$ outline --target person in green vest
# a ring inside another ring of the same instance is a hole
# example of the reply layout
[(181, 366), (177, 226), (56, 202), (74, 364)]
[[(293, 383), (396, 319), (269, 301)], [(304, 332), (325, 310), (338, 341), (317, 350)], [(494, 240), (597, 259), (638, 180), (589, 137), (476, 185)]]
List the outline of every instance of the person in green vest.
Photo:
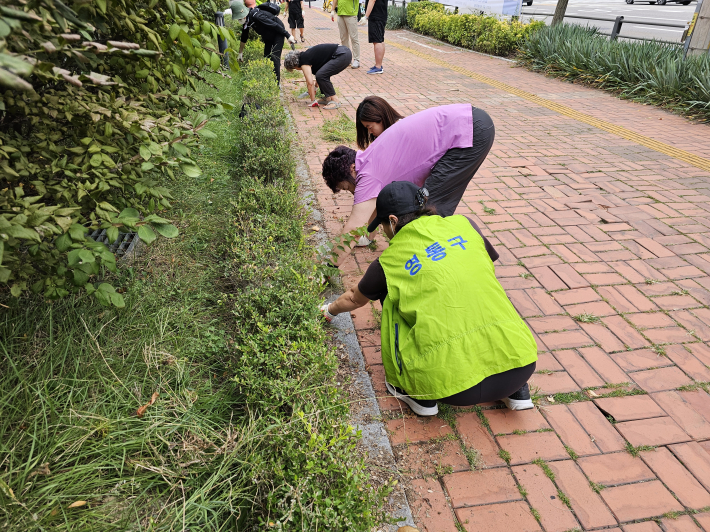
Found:
[(439, 217), (434, 208), (426, 205), (428, 192), (409, 181), (395, 181), (384, 187), (377, 197), (376, 216), (367, 229), (371, 233), (381, 224), (390, 242), (379, 258), (372, 262), (359, 284), (342, 295), (335, 302), (321, 306), (322, 314), (328, 322), (340, 313), (351, 311), (378, 299), (382, 302), (381, 353), (386, 375), (386, 388), (392, 395), (406, 403), (417, 415), (430, 416), (438, 413), (437, 401), (454, 406), (468, 406), (502, 399), (510, 410), (525, 410), (533, 407), (527, 382), (536, 369), (537, 346), (530, 330), (515, 309), (496, 278), (493, 263), (498, 254), (473, 221), (462, 215)]

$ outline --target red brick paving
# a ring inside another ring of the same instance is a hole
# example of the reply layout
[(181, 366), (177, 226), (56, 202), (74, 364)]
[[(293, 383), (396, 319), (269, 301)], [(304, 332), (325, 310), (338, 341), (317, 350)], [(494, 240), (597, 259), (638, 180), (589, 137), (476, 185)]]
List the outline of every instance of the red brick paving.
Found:
[[(573, 529), (636, 532), (677, 532), (710, 530), (710, 513), (662, 517), (668, 511), (684, 514), (710, 506), (710, 396), (695, 384), (710, 381), (710, 173), (580, 122), (445, 67), (453, 64), (704, 157), (710, 157), (709, 127), (585, 87), (539, 76), (496, 59), (448, 47), (411, 33), (389, 32), (384, 76), (365, 76), (373, 52), (361, 29), (363, 69), (345, 71), (334, 79), (346, 114), (353, 119), (356, 106), (366, 94), (380, 94), (406, 115), (438, 104), (469, 102), (488, 111), (496, 125), (496, 143), (469, 187), (457, 212), (474, 218), (501, 255), (495, 271), (512, 302), (532, 329), (539, 347), (538, 371), (531, 380), (531, 389), (539, 395), (539, 410), (512, 413), (497, 405), (482, 405), (482, 412), (454, 408), (454, 418), (419, 419), (385, 391), (374, 304), (352, 314), (416, 521), (421, 531), (487, 530), (564, 532)], [(337, 233), (353, 202), (349, 194), (331, 194), (320, 178), (320, 162), (333, 145), (321, 141), (319, 127), (336, 114), (289, 101), (329, 234)], [(307, 45), (337, 41), (336, 26), (317, 9), (305, 10)], [(377, 253), (359, 248), (342, 270), (345, 287), (354, 285)], [(532, 460), (546, 460), (552, 479)], [(638, 458), (628, 452), (627, 446), (643, 446)], [(634, 388), (647, 395), (615, 396)], [(287, 96), (297, 87), (287, 80), (283, 87)], [(481, 203), (497, 211), (486, 215)], [(433, 63), (421, 53), (447, 63)], [(380, 236), (378, 250), (387, 246)]]

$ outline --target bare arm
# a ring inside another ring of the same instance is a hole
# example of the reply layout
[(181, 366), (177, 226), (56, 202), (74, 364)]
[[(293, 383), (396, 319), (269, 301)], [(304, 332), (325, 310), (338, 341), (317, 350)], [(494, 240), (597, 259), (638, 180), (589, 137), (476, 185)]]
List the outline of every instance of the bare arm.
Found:
[[(373, 198), (364, 202), (353, 205), (353, 206), (350, 216), (343, 229), (342, 233), (347, 234), (354, 230), (366, 225), (373, 220), (376, 214), (376, 198)], [(345, 250), (336, 250), (338, 255), (337, 262), (338, 266), (351, 250), (347, 249)]]
[[(366, 18), (369, 18), (370, 14), (373, 9), (376, 0), (369, 0), (365, 15)], [(386, 0), (381, 0), (384, 1)]]
[(357, 287), (355, 287), (350, 289), (339, 297), (336, 301), (332, 303), (328, 306), (328, 310), (331, 314), (336, 315), (343, 312), (348, 312), (364, 306), (371, 300), (362, 294)]
[(307, 88), (311, 103), (316, 100), (316, 93), (315, 89), (317, 85), (315, 78), (312, 73), (311, 66), (309, 65), (302, 65), (301, 68), (302, 71), (307, 84)]
[(338, 0), (333, 0), (333, 5), (331, 13), (331, 20), (334, 21), (334, 18), (337, 11), (337, 8)]

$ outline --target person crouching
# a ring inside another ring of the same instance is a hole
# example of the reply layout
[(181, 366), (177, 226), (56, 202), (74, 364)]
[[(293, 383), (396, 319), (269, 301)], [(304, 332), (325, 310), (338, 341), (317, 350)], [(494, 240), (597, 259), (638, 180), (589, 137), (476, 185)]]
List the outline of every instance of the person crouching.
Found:
[[(308, 94), (310, 98), (309, 106), (314, 107), (325, 105), (324, 109), (329, 110), (336, 109), (340, 107), (336, 92), (331, 81), (331, 77), (345, 70), (352, 61), (352, 53), (347, 47), (335, 44), (320, 44), (303, 51), (292, 51), (287, 54), (284, 60), (284, 66), (288, 71), (299, 70), (303, 72), (307, 85)], [(325, 98), (316, 101), (316, 87), (320, 88)]]

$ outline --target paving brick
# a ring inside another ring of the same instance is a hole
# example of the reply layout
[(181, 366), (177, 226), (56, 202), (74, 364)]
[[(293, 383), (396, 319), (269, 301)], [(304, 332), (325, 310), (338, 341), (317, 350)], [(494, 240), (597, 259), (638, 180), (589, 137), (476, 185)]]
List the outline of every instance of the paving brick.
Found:
[(601, 324), (593, 323), (582, 323), (581, 326), (585, 333), (586, 333), (605, 351), (609, 353), (617, 351), (621, 351), (626, 349), (624, 343), (619, 340), (610, 329)]
[(660, 520), (663, 527), (666, 532), (699, 532), (699, 529), (691, 517), (687, 515), (683, 515), (676, 518), (665, 518)]
[(645, 312), (658, 310), (658, 308), (654, 302), (643, 294), (636, 288), (630, 285), (615, 286), (616, 291), (620, 294), (637, 309), (642, 312)]
[(371, 347), (362, 347), (363, 356), (367, 365), (375, 365), (382, 364), (382, 360), (381, 351), (380, 347), (369, 346)]
[(656, 367), (670, 366), (672, 363), (668, 358), (658, 354), (649, 349), (643, 349), (639, 350), (614, 353), (609, 356), (625, 371), (636, 371)]
[(590, 347), (588, 348), (581, 348), (578, 350), (587, 362), (606, 383), (617, 384), (628, 382), (628, 378), (622, 369), (612, 360), (610, 356), (601, 349), (597, 347)]
[(670, 390), (691, 384), (692, 380), (687, 377), (681, 370), (676, 367), (668, 367), (666, 368), (654, 369), (632, 373), (630, 375), (633, 380), (644, 390), (650, 393), (660, 391)]
[(706, 451), (696, 442), (691, 442), (669, 446), (669, 448), (673, 453), (685, 466), (690, 472), (703, 486), (706, 490), (710, 490), (710, 454)]
[(559, 290), (568, 288), (566, 284), (551, 270), (549, 266), (543, 266), (536, 268), (532, 268), (530, 271), (545, 289), (549, 291)]
[(605, 413), (613, 417), (618, 422), (653, 418), (666, 416), (666, 412), (649, 396), (645, 395), (639, 395), (637, 396), (615, 397), (596, 399), (594, 401), (597, 406)]
[(642, 328), (658, 328), (674, 326), (675, 322), (667, 315), (659, 312), (653, 313), (642, 313), (628, 314), (624, 317), (635, 325)]
[(682, 391), (678, 392), (685, 402), (691, 405), (695, 411), (702, 415), (707, 421), (710, 421), (710, 395), (701, 389), (702, 390), (686, 391)]
[(498, 455), (499, 449), (493, 438), (488, 431), (482, 424), (476, 413), (465, 413), (457, 416), (457, 429), (466, 447), (477, 451), (478, 457), (478, 467), (494, 467), (507, 465)]
[(438, 480), (430, 478), (428, 479), (416, 479), (411, 482), (411, 490), (408, 490), (408, 501), (418, 528), (422, 532), (457, 532), (454, 516), (446, 500), (445, 494)]
[(568, 264), (550, 265), (550, 269), (571, 289), (587, 287), (591, 284), (578, 273)]
[(668, 296), (658, 297), (653, 300), (661, 309), (670, 311), (696, 308), (702, 306), (701, 304), (692, 297), (688, 295), (683, 295), (677, 296), (672, 295)]
[(386, 422), (387, 428), (391, 435), (390, 438), (392, 445), (398, 445), (404, 443), (417, 443), (448, 435), (453, 433), (449, 425), (444, 421), (434, 416), (425, 418), (409, 418), (390, 420)]
[(705, 342), (710, 341), (710, 327), (703, 321), (689, 311), (674, 311), (670, 313), (671, 318), (688, 330), (688, 336), (683, 342), (692, 341), (692, 335)]
[(684, 400), (680, 393), (673, 391), (655, 393), (651, 395), (652, 399), (661, 406), (676, 423), (692, 438), (696, 440), (710, 439), (710, 423), (689, 403)]
[(572, 508), (584, 529), (613, 526), (618, 523), (599, 497), (591, 488), (588, 481), (575, 463), (571, 460), (548, 463), (554, 473), (557, 485), (562, 492), (569, 498)]
[(679, 504), (668, 490), (658, 481), (653, 481), (609, 488), (602, 490), (601, 495), (618, 520), (623, 522), (657, 516), (673, 511), (684, 511), (683, 507)]
[(551, 353), (538, 353), (538, 360), (536, 364), (536, 371), (559, 371), (563, 369), (561, 365), (557, 361)]
[(579, 288), (579, 289), (556, 292), (552, 295), (559, 304), (564, 306), (569, 305), (593, 302), (594, 301), (600, 301), (601, 297), (591, 288)]
[(563, 351), (557, 351), (553, 353), (556, 358), (580, 388), (597, 387), (604, 385), (604, 380), (600, 378), (579, 354), (572, 350), (565, 350)]
[(482, 531), (491, 532), (536, 532), (542, 529), (532, 515), (528, 506), (522, 501), (514, 502), (470, 508), (461, 508), (456, 510), (457, 517), (467, 532), (478, 532)]
[(637, 238), (636, 242), (645, 248), (652, 253), (657, 257), (672, 257), (676, 255), (673, 252), (665, 246), (662, 245), (650, 238)]
[(710, 366), (710, 347), (709, 347), (703, 343), (694, 343), (687, 346), (687, 347), (695, 357), (702, 362), (705, 366)]
[(528, 318), (526, 321), (532, 330), (538, 333), (543, 333), (555, 331), (579, 329), (579, 325), (574, 320), (567, 316), (548, 316), (541, 318)]
[(609, 316), (601, 319), (617, 337), (626, 345), (634, 349), (646, 347), (650, 344), (620, 316)]
[(621, 452), (581, 458), (576, 462), (592, 482), (606, 486), (610, 486), (629, 483), (656, 479), (653, 473), (644, 463), (640, 458), (636, 458), (625, 452)]
[(449, 474), (444, 476), (444, 484), (455, 508), (518, 500), (522, 498), (513, 477), (507, 468), (478, 471), (473, 471)]
[(571, 316), (576, 316), (585, 313), (594, 315), (600, 317), (612, 315), (616, 315), (616, 311), (607, 303), (603, 301), (597, 301), (593, 302), (571, 305), (564, 306), (565, 311)]
[(404, 445), (396, 449), (395, 454), (398, 470), (405, 475), (414, 478), (418, 478), (435, 475), (438, 470), (451, 468), (452, 472), (465, 471), (470, 469), (468, 461), (464, 454), (458, 441), (444, 441), (442, 442)]
[(695, 380), (703, 382), (710, 381), (710, 370), (699, 360), (685, 349), (683, 346), (676, 345), (664, 347), (668, 358), (671, 360), (688, 375)]
[(622, 526), (623, 532), (662, 532), (662, 531), (658, 524), (654, 521), (644, 521), (644, 522), (628, 524)]
[(566, 446), (570, 447), (577, 455), (582, 456), (592, 455), (601, 453), (598, 448), (589, 435), (569, 410), (566, 405), (556, 405), (552, 406), (545, 406), (542, 410), (548, 422)]
[(565, 532), (579, 527), (577, 520), (567, 506), (559, 499), (556, 486), (546, 476), (540, 467), (532, 464), (512, 467), (512, 471), (519, 483), (527, 491), (527, 499), (531, 506), (536, 509), (539, 514), (541, 524), (547, 532)]
[(557, 460), (567, 458), (568, 455), (558, 437), (554, 432), (544, 432), (540, 433), (529, 433), (521, 435), (510, 435), (500, 436), (496, 438), (500, 446), (507, 451), (508, 451), (511, 457), (511, 465), (515, 465), (529, 463), (539, 458), (546, 460)]
[(545, 395), (559, 393), (567, 393), (581, 390), (578, 386), (565, 371), (548, 374), (534, 374), (529, 381), (532, 390), (538, 387), (539, 393)]
[(584, 333), (580, 331), (564, 331), (566, 332), (539, 334), (541, 339), (550, 350), (565, 349), (586, 346), (593, 344), (592, 340)]
[(528, 295), (526, 294), (524, 290), (510, 290), (506, 292), (508, 297), (520, 315), (524, 318), (535, 316), (543, 314), (541, 311)]
[(670, 417), (661, 417), (631, 421), (617, 423), (616, 428), (629, 443), (635, 447), (642, 446), (657, 446), (683, 442), (691, 440), (687, 433)]
[(650, 329), (643, 332), (644, 336), (652, 343), (658, 344), (669, 343), (677, 343), (692, 342), (696, 340), (695, 338), (684, 329), (676, 326), (677, 327), (671, 327), (660, 329)]
[(487, 410), (483, 413), (488, 420), (493, 434), (510, 434), (517, 430), (530, 431), (534, 431), (540, 429), (549, 429), (549, 426), (543, 417), (537, 409), (533, 409), (520, 411), (513, 411), (506, 409)]
[(625, 447), (625, 443), (623, 439), (595, 405), (591, 402), (570, 403), (569, 409), (593, 440), (602, 452), (611, 452), (623, 450)]
[[(710, 532), (710, 512), (703, 512), (705, 513), (694, 514), (694, 518), (698, 521), (705, 532)], [(696, 532), (698, 531), (693, 531)]]
[(682, 504), (688, 508), (697, 509), (710, 506), (710, 494), (674, 456), (666, 448), (662, 447), (654, 450), (641, 453), (641, 457), (659, 478), (675, 495)]
[(605, 298), (619, 313), (626, 313), (637, 312), (640, 310), (636, 307), (618, 292), (617, 287), (612, 287), (598, 287), (598, 291), (601, 297)]
[(564, 311), (560, 305), (549, 295), (542, 289), (531, 288), (524, 291), (542, 312), (542, 314), (547, 316), (551, 315), (564, 313)]

